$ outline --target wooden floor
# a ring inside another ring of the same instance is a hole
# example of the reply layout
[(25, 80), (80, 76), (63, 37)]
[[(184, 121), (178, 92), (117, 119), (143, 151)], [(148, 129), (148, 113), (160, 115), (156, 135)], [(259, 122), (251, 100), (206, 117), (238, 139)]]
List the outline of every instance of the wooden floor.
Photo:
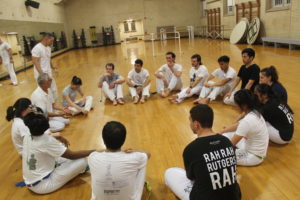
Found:
[[(97, 82), (101, 73), (103, 73), (105, 63), (112, 62), (116, 64), (116, 71), (126, 77), (135, 59), (140, 58), (144, 60), (144, 66), (151, 74), (152, 81), (151, 90), (155, 92), (155, 80), (153, 74), (158, 67), (165, 63), (165, 52), (171, 50), (177, 54), (177, 62), (184, 66), (183, 79), (186, 86), (189, 80), (188, 74), (190, 67), (190, 58), (192, 54), (197, 53), (201, 54), (204, 63), (208, 68), (210, 72), (218, 66), (217, 58), (222, 55), (228, 55), (231, 59), (231, 66), (238, 70), (241, 64), (241, 50), (248, 45), (232, 45), (227, 41), (203, 39), (181, 40), (182, 55), (180, 54), (178, 42), (169, 39), (166, 43), (156, 42), (155, 47), (156, 56), (152, 57), (152, 46), (150, 42), (132, 42), (127, 45), (127, 49), (122, 45), (80, 50), (74, 50), (54, 58), (55, 65), (59, 66), (60, 74), (56, 79), (59, 91), (69, 84), (72, 76), (76, 75), (82, 78), (84, 93), (95, 97), (95, 108), (88, 117), (78, 116), (71, 119), (71, 124), (61, 133), (72, 142), (70, 148), (75, 150), (96, 148), (100, 149), (104, 147), (100, 134), (103, 126), (107, 121), (114, 120), (120, 121), (126, 125), (128, 132), (127, 140), (124, 146), (151, 152), (152, 156), (148, 164), (146, 178), (150, 183), (153, 189), (152, 200), (175, 200), (175, 197), (164, 184), (164, 171), (170, 167), (183, 167), (182, 154), (184, 147), (195, 138), (190, 129), (188, 119), (189, 111), (192, 106), (192, 99), (186, 101), (179, 105), (170, 105), (166, 99), (162, 99), (155, 94), (145, 105), (135, 105), (130, 102), (128, 87), (124, 86), (124, 93), (128, 102), (126, 105), (114, 107), (108, 102), (99, 103), (100, 91), (97, 87)], [(280, 74), (280, 80), (288, 90), (289, 102), (295, 113), (295, 132), (293, 140), (289, 145), (283, 146), (270, 145), (267, 158), (261, 166), (255, 167), (238, 167), (238, 172), (241, 178), (240, 183), (244, 199), (251, 200), (257, 199), (286, 200), (292, 200), (299, 199), (300, 185), (300, 142), (299, 129), (300, 119), (298, 115), (300, 111), (299, 79), (300, 71), (300, 51), (269, 47), (258, 46), (252, 46), (256, 51), (257, 55), (255, 61), (261, 68), (272, 65), (276, 66)], [(69, 199), (89, 199), (91, 195), (90, 179), (88, 175), (77, 177), (57, 192), (47, 195), (35, 195), (26, 188), (18, 188), (13, 185), (22, 180), (21, 160), (18, 156), (11, 141), (11, 123), (5, 122), (5, 109), (11, 105), (20, 97), (29, 97), (36, 86), (33, 76), (33, 69), (17, 74), (21, 84), (16, 87), (10, 86), (8, 81), (0, 82), (5, 85), (0, 88), (0, 103), (1, 107), (0, 118), (0, 153), (1, 157), (0, 168), (0, 199), (6, 200), (13, 199), (31, 200), (38, 199), (52, 200)], [(211, 104), (215, 113), (214, 131), (219, 131), (223, 126), (228, 124), (239, 114), (236, 108), (224, 105), (221, 100)], [(126, 51), (129, 59), (124, 59)]]

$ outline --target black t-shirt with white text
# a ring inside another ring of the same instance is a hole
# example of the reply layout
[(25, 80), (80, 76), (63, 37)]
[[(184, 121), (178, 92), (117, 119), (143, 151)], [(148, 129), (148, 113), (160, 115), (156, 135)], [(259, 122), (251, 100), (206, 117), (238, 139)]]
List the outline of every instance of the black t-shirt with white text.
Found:
[(241, 200), (241, 195), (239, 185), (236, 179), (236, 157), (234, 148), (229, 139), (221, 135), (217, 134), (210, 136), (197, 138), (186, 147), (183, 154), (184, 163), (188, 179), (194, 182), (192, 190), (190, 194), (190, 200), (198, 200), (202, 199), (209, 200)]
[(254, 91), (255, 87), (259, 82), (259, 77), (260, 69), (258, 65), (254, 64), (250, 65), (252, 66), (246, 67), (246, 65), (242, 65), (238, 73), (238, 77), (240, 78), (242, 82), (241, 89), (244, 89), (246, 86), (249, 80), (254, 80), (254, 82), (250, 89), (252, 91)]
[(293, 115), (291, 111), (288, 106), (279, 102), (279, 101), (274, 99), (270, 99), (267, 103), (263, 105), (262, 110), (262, 114), (265, 120), (270, 123), (273, 127), (279, 131), (279, 134), (282, 140), (286, 141), (290, 141), (293, 135), (294, 129), (294, 122)]

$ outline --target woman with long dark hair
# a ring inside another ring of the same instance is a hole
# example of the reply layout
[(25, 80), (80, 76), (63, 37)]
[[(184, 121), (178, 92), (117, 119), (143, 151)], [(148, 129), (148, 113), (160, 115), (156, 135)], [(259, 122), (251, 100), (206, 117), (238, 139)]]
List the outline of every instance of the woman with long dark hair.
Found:
[[(72, 113), (72, 115), (76, 115), (80, 113), (83, 113), (85, 116), (91, 110), (92, 106), (93, 98), (92, 96), (88, 96), (84, 97), (84, 94), (82, 90), (81, 91), (82, 81), (79, 77), (75, 76), (73, 76), (72, 80), (70, 85), (64, 88), (62, 95), (63, 96), (62, 101), (63, 106), (68, 107), (69, 111), (70, 109)], [(78, 92), (80, 94), (82, 98), (76, 101), (76, 98)]]
[(22, 156), (23, 144), (23, 139), (26, 134), (30, 135), (30, 132), (27, 126), (24, 124), (23, 119), (30, 111), (31, 101), (27, 98), (21, 98), (17, 100), (13, 106), (9, 106), (7, 109), (6, 120), (9, 121), (13, 120), (11, 133), (12, 131), (12, 140), (15, 147), (20, 156), (21, 154)]
[(289, 106), (285, 104), (280, 102), (280, 101), (274, 94), (272, 89), (270, 85), (264, 84), (258, 84), (255, 89), (255, 93), (258, 97), (262, 105), (262, 114), (266, 121), (267, 126), (270, 140), (275, 143), (280, 144), (287, 144), (292, 138), (294, 130), (294, 124), (293, 113)]
[(236, 151), (237, 161), (237, 165), (248, 166), (253, 166), (261, 164), (266, 156), (267, 152), (269, 137), (265, 121), (263, 117), (260, 112), (260, 104), (257, 96), (250, 91), (251, 90), (243, 89), (236, 92), (234, 96), (234, 100), (240, 109), (242, 114), (239, 120), (234, 124), (226, 128), (222, 132), (226, 137), (230, 138), (233, 145), (237, 147)]
[(286, 90), (280, 82), (279, 83), (278, 73), (275, 67), (274, 66), (270, 66), (261, 70), (260, 75), (260, 83), (262, 84), (266, 84), (270, 86), (274, 94), (278, 97), (281, 102), (287, 104), (288, 98), (287, 92)]

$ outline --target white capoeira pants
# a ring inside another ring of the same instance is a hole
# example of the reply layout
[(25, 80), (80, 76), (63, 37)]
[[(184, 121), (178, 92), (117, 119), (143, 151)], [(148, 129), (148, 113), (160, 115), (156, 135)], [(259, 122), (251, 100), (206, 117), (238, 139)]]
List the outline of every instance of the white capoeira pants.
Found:
[(271, 141), (277, 144), (285, 144), (289, 143), (289, 141), (285, 141), (281, 139), (280, 135), (278, 130), (272, 126), (269, 122), (266, 122), (267, 129), (269, 134), (269, 138), (270, 140)]
[(64, 129), (65, 127), (65, 125), (69, 124), (69, 119), (68, 119), (61, 117), (50, 117), (49, 122), (51, 132), (58, 132)]
[[(237, 161), (237, 165), (244, 166), (254, 166), (258, 165), (262, 163), (264, 159), (262, 158), (260, 158), (254, 154), (247, 151), (246, 147), (245, 138), (243, 138), (237, 143), (236, 148), (237, 146), (236, 153)], [(224, 133), (223, 135), (231, 140), (231, 139), (235, 133), (236, 132), (227, 132), (229, 133)]]
[(234, 100), (234, 96), (235, 94), (238, 90), (239, 89), (234, 89), (234, 90), (230, 96), (225, 98), (224, 101), (225, 104), (229, 105), (236, 106), (236, 104)]
[[(132, 200), (141, 200), (143, 192), (144, 184), (145, 184), (146, 166), (145, 167), (139, 170), (136, 176), (134, 193), (131, 199)], [(107, 197), (109, 199), (118, 200), (122, 200), (125, 198), (122, 196), (114, 196), (113, 199), (111, 195)], [(92, 195), (91, 200), (103, 200), (96, 197), (96, 196), (92, 191)]]
[[(79, 106), (85, 108), (83, 109), (89, 112), (93, 106), (93, 98), (92, 96), (88, 96), (84, 98), (86, 99), (85, 100), (83, 104), (81, 105), (83, 106), (79, 105)], [(81, 110), (78, 110), (77, 108), (70, 106), (67, 108), (73, 112), (72, 116), (73, 114), (73, 116), (78, 114), (81, 113)], [(80, 102), (78, 101), (76, 102), (74, 103), (77, 104)]]
[[(142, 96), (146, 96), (149, 97), (150, 95), (150, 91), (149, 93), (150, 88), (150, 84), (147, 85), (147, 86), (143, 88), (142, 92)], [(137, 89), (133, 87), (129, 87), (130, 93), (132, 97), (139, 97), (139, 94), (137, 94)]]
[(107, 97), (112, 101), (116, 99), (124, 98), (123, 97), (123, 93), (122, 88), (123, 90), (122, 84), (116, 84), (114, 88), (110, 89), (108, 84), (107, 82), (103, 82), (102, 89), (106, 97)]
[(166, 78), (168, 82), (168, 83), (169, 84), (165, 85), (163, 80), (158, 78), (156, 78), (156, 83), (157, 93), (161, 93), (165, 88), (166, 86), (170, 91), (175, 90), (180, 90), (182, 87), (182, 81), (180, 77), (175, 77), (177, 76), (173, 75), (172, 76), (170, 79)]
[(13, 63), (7, 62), (3, 62), (3, 64), (5, 67), (10, 77), (12, 84), (14, 85), (18, 84), (18, 80), (17, 79), (16, 72), (15, 74)]
[(198, 85), (194, 87), (193, 87), (188, 95), (186, 92), (189, 88), (189, 87), (184, 89), (179, 93), (177, 95), (176, 102), (180, 103), (181, 102), (185, 99), (192, 96), (196, 94), (198, 95), (200, 92), (202, 88), (202, 85)]
[(58, 158), (57, 161), (58, 166), (57, 166), (51, 174), (49, 178), (43, 180), (38, 184), (37, 185), (32, 187), (28, 187), (30, 190), (38, 194), (45, 194), (53, 192), (57, 190), (81, 173), (84, 173), (87, 168), (88, 164), (86, 158), (77, 159), (75, 160), (71, 160), (63, 158)]
[[(225, 95), (230, 89), (230, 86), (227, 84), (226, 84), (222, 86), (217, 86), (211, 87), (209, 88), (204, 86), (201, 91), (200, 95), (198, 96), (201, 98), (209, 98), (211, 102), (212, 101), (215, 100), (217, 96), (221, 95)], [(214, 84), (216, 82), (211, 81), (207, 82), (210, 84)]]
[(185, 170), (180, 168), (170, 168), (166, 170), (165, 175), (165, 182), (166, 184), (179, 199), (184, 200), (189, 200), (190, 193), (192, 189), (193, 185), (193, 182), (187, 178)]

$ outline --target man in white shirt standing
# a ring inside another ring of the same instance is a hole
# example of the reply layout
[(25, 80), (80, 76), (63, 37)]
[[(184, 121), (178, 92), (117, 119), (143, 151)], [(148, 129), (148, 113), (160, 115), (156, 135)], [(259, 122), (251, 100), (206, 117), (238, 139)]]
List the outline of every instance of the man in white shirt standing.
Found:
[(14, 63), (13, 59), (11, 46), (6, 42), (2, 41), (0, 37), (0, 64), (3, 63), (9, 74), (12, 84), (12, 85), (16, 86), (18, 83), (17, 77), (16, 76), (16, 72), (15, 74), (13, 63)]
[(128, 74), (127, 84), (129, 87), (130, 92), (135, 104), (137, 104), (139, 100), (139, 99), (141, 95), (141, 99), (140, 101), (141, 103), (145, 103), (145, 101), (150, 95), (149, 91), (150, 89), (150, 79), (148, 70), (147, 70), (141, 67), (143, 67), (143, 62), (141, 59), (137, 59), (135, 62), (134, 67)]
[(181, 103), (183, 100), (196, 94), (198, 95), (200, 92), (203, 86), (205, 80), (208, 75), (208, 71), (206, 67), (203, 64), (202, 66), (201, 56), (198, 54), (194, 54), (191, 58), (192, 67), (190, 70), (190, 86), (184, 89), (179, 93), (173, 96), (174, 97), (169, 99), (171, 103)]
[(136, 151), (129, 149), (122, 151), (121, 148), (125, 141), (126, 135), (126, 129), (124, 125), (119, 122), (111, 121), (105, 125), (102, 131), (102, 136), (104, 143), (106, 146), (106, 150), (99, 152), (94, 152), (89, 155), (88, 162), (90, 169), (92, 181), (92, 196), (91, 200), (141, 200), (145, 178), (147, 161), (150, 157), (150, 154), (144, 152)]
[(23, 149), (22, 164), (24, 181), (29, 190), (38, 194), (47, 194), (57, 190), (78, 175), (87, 171), (88, 167), (86, 157), (95, 150), (71, 151), (68, 147), (69, 143), (64, 137), (54, 137), (56, 138), (43, 133), (49, 128), (49, 124), (47, 120), (43, 115), (31, 113), (24, 118), (24, 122), (30, 131), (30, 135), (25, 135), (23, 143)]
[(33, 48), (31, 52), (32, 56), (32, 61), (34, 65), (34, 75), (35, 79), (37, 79), (40, 73), (46, 73), (51, 77), (52, 81), (51, 88), (55, 102), (57, 103), (58, 101), (58, 95), (56, 83), (54, 79), (52, 73), (53, 69), (57, 76), (58, 72), (58, 68), (53, 66), (53, 64), (51, 60), (51, 46), (54, 40), (54, 38), (53, 34), (49, 33), (44, 33), (43, 39)]
[[(227, 56), (221, 56), (218, 60), (218, 61), (220, 68), (216, 69), (205, 81), (203, 89), (202, 89), (198, 99), (194, 101), (194, 103), (207, 104), (216, 99), (217, 96), (221, 95), (225, 95), (230, 89), (235, 79), (236, 75), (236, 74), (235, 70), (231, 67), (229, 65), (230, 58)], [(220, 78), (218, 82), (210, 81), (216, 77)]]
[[(62, 130), (66, 127), (64, 126), (69, 123), (68, 115), (72, 112), (66, 108), (59, 105), (54, 102), (53, 96), (50, 88), (51, 86), (52, 79), (49, 75), (45, 73), (41, 73), (38, 77), (38, 86), (36, 90), (32, 93), (31, 98), (32, 104), (42, 109), (44, 113), (49, 119), (50, 128), (51, 132), (57, 132)], [(54, 112), (54, 109), (61, 111), (59, 112)]]
[(178, 64), (175, 63), (175, 59), (176, 57), (175, 53), (171, 52), (167, 52), (166, 55), (167, 64), (162, 65), (155, 73), (156, 78), (157, 77), (156, 81), (157, 93), (161, 94), (162, 97), (165, 97), (169, 96), (170, 92), (174, 90), (181, 90), (182, 86), (181, 73), (182, 75), (182, 66)]

